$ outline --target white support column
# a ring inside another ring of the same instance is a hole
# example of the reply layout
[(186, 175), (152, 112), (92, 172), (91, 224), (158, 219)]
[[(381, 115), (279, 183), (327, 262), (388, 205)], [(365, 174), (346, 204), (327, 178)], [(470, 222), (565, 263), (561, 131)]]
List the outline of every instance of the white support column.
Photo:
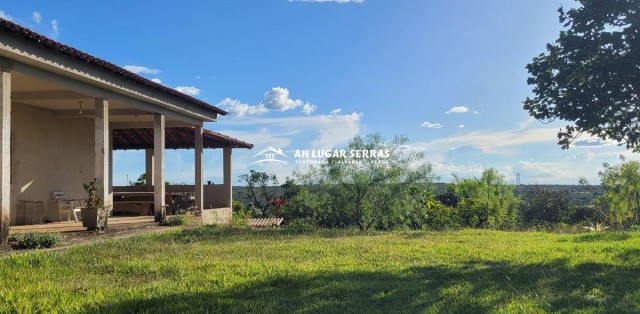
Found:
[(108, 151), (109, 155), (108, 164), (108, 177), (109, 175), (108, 185), (109, 189), (108, 190), (109, 196), (108, 201), (111, 206), (113, 205), (113, 130), (110, 126), (109, 129), (109, 142), (108, 140), (109, 145), (109, 149)]
[(165, 206), (165, 175), (164, 171), (165, 137), (165, 116), (160, 114), (154, 114), (154, 161), (153, 165), (154, 171), (154, 207), (155, 221), (160, 222), (164, 220), (166, 215)]
[(227, 207), (232, 207), (232, 162), (231, 157), (232, 159), (232, 148), (226, 146), (223, 150), (223, 185), (226, 191), (225, 192), (228, 196), (227, 203)]
[(153, 172), (154, 174), (153, 158), (154, 160), (154, 149), (146, 149), (145, 152), (145, 164), (146, 168), (145, 172), (146, 190), (150, 192), (153, 191), (154, 177)]
[(11, 155), (10, 151), (11, 115), (11, 74), (8, 70), (0, 68), (0, 133), (0, 224), (0, 247), (8, 243), (10, 220), (10, 180), (11, 166), (10, 159)]
[(195, 179), (194, 183), (195, 189), (195, 206), (197, 206), (199, 210), (204, 210), (203, 187), (203, 126), (195, 126), (195, 133), (194, 137), (195, 141), (194, 145), (195, 161)]
[(107, 100), (98, 97), (95, 101), (95, 144), (94, 148), (95, 164), (95, 175), (98, 185), (98, 196), (103, 199), (105, 203), (110, 201), (109, 192), (109, 172), (110, 168), (109, 163), (109, 153), (108, 151), (110, 147), (109, 138), (109, 117), (108, 110), (109, 106)]

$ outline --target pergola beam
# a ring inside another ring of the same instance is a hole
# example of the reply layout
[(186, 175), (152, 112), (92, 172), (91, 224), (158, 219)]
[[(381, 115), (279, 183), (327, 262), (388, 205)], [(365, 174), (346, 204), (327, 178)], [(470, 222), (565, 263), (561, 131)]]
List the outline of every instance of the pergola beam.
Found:
[[(149, 129), (154, 128), (154, 121), (141, 121), (139, 122), (112, 122), (110, 126), (114, 129), (139, 129), (141, 128), (145, 129)], [(191, 124), (178, 121), (165, 121), (165, 128), (186, 127), (193, 127), (195, 124)], [(201, 123), (195, 125), (203, 125)]]
[[(53, 110), (54, 116), (59, 117), (95, 117), (95, 110), (82, 110), (78, 109), (73, 109)], [(139, 115), (137, 116), (148, 115), (153, 115), (153, 113), (141, 110), (135, 109), (112, 109), (108, 111), (110, 116), (120, 116), (129, 115), (134, 116)]]
[(13, 101), (44, 100), (58, 100), (81, 99), (92, 99), (92, 97), (85, 95), (69, 90), (52, 90), (48, 91), (19, 91), (13, 92), (12, 97)]

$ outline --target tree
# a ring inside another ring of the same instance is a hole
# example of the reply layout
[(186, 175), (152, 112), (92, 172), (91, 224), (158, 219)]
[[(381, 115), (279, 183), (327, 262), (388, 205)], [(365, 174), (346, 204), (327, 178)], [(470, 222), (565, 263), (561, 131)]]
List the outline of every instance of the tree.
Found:
[(458, 197), (459, 201), (457, 205), (461, 217), (468, 226), (476, 228), (490, 226), (508, 226), (513, 225), (516, 221), (516, 208), (518, 201), (513, 192), (513, 186), (509, 185), (504, 182), (504, 176), (499, 174), (497, 170), (491, 168), (483, 171), (481, 178), (463, 179), (454, 176), (454, 185), (455, 193)]
[(278, 181), (275, 174), (268, 174), (264, 172), (259, 172), (251, 169), (248, 174), (242, 174), (239, 178), (246, 183), (246, 189), (244, 192), (244, 197), (256, 208), (260, 211), (261, 216), (266, 217), (276, 195), (271, 187), (278, 185)]
[[(356, 226), (363, 231), (371, 228), (388, 229), (405, 223), (405, 210), (402, 206), (410, 187), (417, 185), (427, 185), (435, 178), (429, 164), (421, 162), (422, 153), (405, 153), (401, 148), (407, 141), (407, 137), (397, 136), (390, 140), (386, 140), (379, 134), (370, 134), (365, 137), (356, 136), (348, 145), (345, 155), (328, 158), (326, 163), (319, 167), (313, 167), (303, 173), (298, 173), (298, 182), (318, 198), (313, 198), (314, 204), (308, 208), (321, 208), (321, 212), (313, 214), (318, 218), (320, 226), (333, 227), (341, 227)], [(296, 203), (302, 198), (295, 198), (290, 204)], [(315, 200), (320, 200), (323, 205), (317, 206)], [(306, 193), (301, 195), (310, 196)]]
[(146, 186), (146, 174), (144, 173), (142, 174), (141, 174), (135, 182), (131, 181), (129, 183), (130, 186)]
[(527, 67), (530, 74), (528, 84), (533, 85), (535, 97), (525, 99), (524, 108), (532, 116), (540, 120), (553, 120), (558, 119), (573, 122), (558, 133), (559, 143), (563, 149), (567, 149), (573, 141), (583, 133), (587, 133), (605, 140), (611, 139), (624, 144), (635, 151), (640, 151), (640, 97), (640, 0), (577, 0), (581, 6), (569, 10), (559, 9), (560, 21), (567, 29), (562, 31), (555, 43), (546, 45), (546, 53), (539, 54)]
[(566, 192), (557, 191), (552, 189), (536, 186), (524, 196), (523, 203), (521, 209), (521, 216), (524, 224), (547, 223), (554, 223), (569, 222), (571, 214), (571, 210), (568, 198)]
[(608, 164), (604, 163), (604, 170), (599, 173), (605, 193), (597, 200), (604, 203), (608, 207), (609, 219), (610, 223), (618, 225), (623, 223), (630, 218), (637, 224), (640, 220), (640, 162), (636, 161), (627, 161), (621, 156), (622, 163), (616, 166), (612, 166)]
[(357, 136), (348, 145), (349, 150), (353, 152), (376, 152), (385, 158), (358, 157), (350, 159), (342, 157), (329, 158), (328, 163), (324, 165), (327, 181), (332, 190), (331, 194), (340, 196), (338, 205), (351, 212), (351, 216), (355, 219), (355, 223), (361, 230), (365, 230), (384, 221), (387, 227), (396, 223), (389, 220), (401, 217), (402, 208), (399, 203), (412, 185), (430, 183), (435, 177), (429, 164), (421, 163), (422, 153), (403, 153), (400, 147), (409, 140), (403, 136), (396, 136), (391, 141), (387, 141), (379, 134), (370, 134), (364, 138)]
[(431, 189), (420, 186), (412, 186), (409, 191), (408, 196), (407, 208), (408, 226), (413, 229), (440, 229), (457, 227), (459, 218), (455, 209), (451, 206), (442, 203)]

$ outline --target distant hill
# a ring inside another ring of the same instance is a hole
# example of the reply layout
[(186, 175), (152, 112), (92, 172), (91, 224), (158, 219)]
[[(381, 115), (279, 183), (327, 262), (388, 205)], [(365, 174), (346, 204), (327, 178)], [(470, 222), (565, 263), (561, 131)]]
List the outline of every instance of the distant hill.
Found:
[[(537, 186), (553, 190), (567, 193), (570, 203), (576, 205), (585, 205), (590, 203), (595, 198), (603, 193), (603, 189), (602, 186), (592, 186), (588, 188), (578, 185), (516, 185), (515, 192), (516, 196), (521, 197), (531, 191)], [(242, 196), (247, 187), (244, 186), (233, 186), (233, 198), (244, 203), (249, 202)], [(435, 183), (435, 190), (437, 194), (442, 193), (446, 190), (447, 183), (438, 182), (440, 183)], [(278, 186), (269, 188), (276, 194), (281, 196), (284, 192), (284, 189)]]

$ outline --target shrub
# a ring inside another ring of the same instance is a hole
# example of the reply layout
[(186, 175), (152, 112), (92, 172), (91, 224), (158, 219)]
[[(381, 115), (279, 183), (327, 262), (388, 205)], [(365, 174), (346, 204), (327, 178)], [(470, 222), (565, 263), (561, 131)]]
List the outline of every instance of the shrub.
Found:
[(163, 226), (176, 226), (185, 225), (189, 224), (190, 220), (188, 216), (184, 215), (172, 215), (172, 216), (165, 217), (167, 218), (160, 224)]
[(565, 223), (570, 221), (571, 212), (570, 203), (566, 192), (557, 191), (539, 186), (536, 186), (524, 196), (523, 201), (520, 207), (520, 213), (523, 224), (531, 226), (550, 224)]
[(459, 200), (457, 207), (463, 224), (469, 227), (476, 227), (510, 228), (516, 225), (517, 221), (517, 207), (519, 203), (519, 199), (514, 196), (514, 187), (506, 183), (503, 175), (499, 174), (497, 170), (490, 168), (482, 172), (481, 178), (462, 179), (455, 176), (453, 188)]
[(309, 232), (315, 230), (317, 227), (316, 221), (312, 218), (302, 218), (300, 219), (295, 219), (291, 221), (289, 221), (286, 226), (286, 228), (295, 232)]
[(13, 249), (21, 250), (26, 249), (37, 249), (50, 248), (54, 247), (59, 244), (62, 240), (62, 236), (57, 233), (49, 233), (34, 232), (30, 233), (23, 233), (15, 234), (10, 236), (9, 241)]
[(251, 216), (250, 210), (245, 207), (241, 202), (237, 201), (233, 201), (232, 208), (232, 218), (229, 226), (239, 228), (248, 226), (248, 220)]

